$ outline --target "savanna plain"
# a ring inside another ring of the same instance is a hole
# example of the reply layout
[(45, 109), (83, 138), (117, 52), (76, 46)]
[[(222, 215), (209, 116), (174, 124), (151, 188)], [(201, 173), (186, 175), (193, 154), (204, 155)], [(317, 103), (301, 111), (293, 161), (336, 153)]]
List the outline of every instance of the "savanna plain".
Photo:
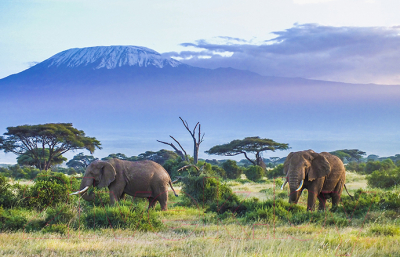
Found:
[[(303, 192), (300, 202), (295, 206), (287, 203), (288, 191), (280, 189), (282, 178), (268, 179), (264, 178), (256, 182), (248, 180), (245, 176), (235, 180), (226, 180), (220, 184), (221, 188), (231, 188), (229, 193), (238, 197), (239, 203), (232, 204), (229, 196), (222, 200), (212, 204), (199, 201), (182, 190), (182, 182), (174, 185), (180, 196), (176, 197), (169, 191), (168, 211), (161, 211), (159, 205), (153, 210), (147, 211), (146, 201), (129, 197), (112, 207), (107, 205), (107, 192), (97, 191), (98, 199), (91, 204), (71, 195), (53, 207), (44, 206), (41, 210), (26, 210), (18, 208), (2, 209), (3, 230), (0, 235), (0, 255), (5, 256), (400, 256), (400, 215), (398, 207), (400, 189), (392, 188), (387, 190), (368, 187), (365, 175), (347, 171), (346, 185), (354, 199), (343, 193), (342, 200), (338, 208), (332, 210), (328, 204), (326, 211), (306, 212), (307, 192)], [(22, 224), (18, 227), (18, 219), (6, 224), (6, 215), (20, 217)], [(80, 184), (76, 182), (71, 182), (72, 190)], [(30, 182), (17, 182), (22, 187)]]

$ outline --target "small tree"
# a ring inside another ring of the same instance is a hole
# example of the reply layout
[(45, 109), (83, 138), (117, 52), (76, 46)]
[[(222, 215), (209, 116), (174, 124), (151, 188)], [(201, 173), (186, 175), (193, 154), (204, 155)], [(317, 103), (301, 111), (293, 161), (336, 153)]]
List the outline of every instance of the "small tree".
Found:
[(168, 160), (171, 159), (175, 159), (179, 158), (178, 154), (175, 152), (162, 149), (157, 152), (149, 151), (147, 151), (138, 155), (138, 160), (151, 160), (158, 163), (162, 165)]
[(84, 153), (83, 152), (76, 155), (69, 161), (65, 164), (70, 168), (72, 168), (74, 169), (82, 172), (86, 170), (86, 168), (94, 161), (98, 159), (96, 158), (95, 158), (91, 155), (84, 155)]
[[(244, 154), (245, 158), (250, 161), (253, 165), (262, 166), (261, 160), (262, 162), (261, 153), (265, 151), (285, 150), (289, 148), (288, 144), (282, 143), (278, 143), (270, 139), (263, 139), (259, 137), (248, 137), (242, 140), (234, 140), (229, 143), (215, 146), (205, 152), (208, 154), (212, 154), (228, 156), (235, 156), (240, 154)], [(251, 153), (255, 154), (255, 159), (251, 160), (248, 156), (247, 153)]]
[[(53, 160), (61, 156), (65, 153), (71, 150), (86, 149), (93, 153), (96, 148), (101, 149), (100, 142), (93, 137), (87, 137), (84, 132), (73, 127), (71, 123), (47, 123), (49, 124), (29, 125), (25, 125), (14, 127), (8, 127), (6, 133), (0, 137), (0, 149), (6, 152), (11, 152), (17, 155), (27, 154), (35, 160), (41, 170), (45, 170), (50, 169)], [(45, 152), (48, 148), (49, 153), (47, 158)]]
[(228, 160), (222, 164), (222, 168), (226, 171), (227, 178), (232, 179), (236, 179), (240, 177), (242, 173), (242, 169), (237, 165), (236, 161), (232, 160)]
[(265, 174), (263, 168), (259, 166), (251, 166), (245, 170), (245, 174), (248, 179), (254, 181), (260, 180)]

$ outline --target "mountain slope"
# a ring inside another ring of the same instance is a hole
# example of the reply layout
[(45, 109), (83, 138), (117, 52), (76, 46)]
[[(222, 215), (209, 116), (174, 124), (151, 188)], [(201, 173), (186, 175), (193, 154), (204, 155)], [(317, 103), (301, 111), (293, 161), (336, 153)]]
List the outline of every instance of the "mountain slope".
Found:
[[(252, 72), (229, 68), (207, 69), (189, 66), (172, 59), (165, 58), (151, 49), (129, 46), (112, 46), (66, 50), (26, 70), (0, 80), (0, 128), (25, 124), (37, 124), (51, 122), (71, 122), (103, 142), (105, 151), (136, 154), (149, 150), (159, 150), (162, 146), (155, 139), (167, 140), (169, 135), (179, 134), (182, 127), (178, 117), (187, 118), (190, 124), (200, 121), (206, 134), (206, 141), (202, 145), (203, 149), (248, 136), (259, 136), (290, 144), (293, 151), (308, 149), (319, 151), (328, 151), (347, 148), (359, 148), (365, 151), (376, 146), (378, 141), (388, 145), (398, 142), (398, 128), (400, 124), (400, 86), (368, 85), (321, 81), (298, 78), (266, 77)], [(183, 129), (184, 139), (187, 132)]]
[(100, 68), (113, 69), (118, 67), (129, 66), (146, 67), (153, 66), (158, 68), (162, 68), (167, 66), (176, 67), (184, 64), (172, 59), (164, 58), (157, 52), (149, 48), (133, 46), (113, 46), (109, 47), (105, 46), (96, 46), (98, 47), (78, 48), (71, 49), (58, 53), (40, 64), (49, 68), (54, 67), (68, 67), (73, 68), (88, 67), (94, 69), (102, 69)]

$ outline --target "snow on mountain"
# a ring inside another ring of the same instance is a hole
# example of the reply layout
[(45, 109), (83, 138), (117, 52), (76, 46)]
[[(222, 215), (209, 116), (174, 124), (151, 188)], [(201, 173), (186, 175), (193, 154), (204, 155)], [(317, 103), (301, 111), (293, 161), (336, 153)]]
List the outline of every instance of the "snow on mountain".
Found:
[(143, 67), (154, 66), (158, 68), (168, 67), (166, 66), (175, 67), (182, 65), (184, 65), (176, 60), (169, 58), (162, 57), (159, 53), (151, 49), (145, 47), (131, 46), (96, 46), (98, 47), (76, 48), (66, 50), (55, 55), (44, 61), (48, 67), (77, 67), (86, 66), (93, 67), (93, 69), (102, 69), (100, 68), (112, 69), (124, 66), (132, 66)]

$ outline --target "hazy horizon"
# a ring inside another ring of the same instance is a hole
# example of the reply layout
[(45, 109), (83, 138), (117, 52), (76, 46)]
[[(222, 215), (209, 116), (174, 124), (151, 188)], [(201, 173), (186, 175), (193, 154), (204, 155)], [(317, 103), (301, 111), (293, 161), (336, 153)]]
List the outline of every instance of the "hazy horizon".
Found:
[[(358, 149), (381, 156), (389, 156), (399, 153), (400, 99), (400, 31), (399, 2), (394, 0), (335, 0), (229, 1), (209, 1), (195, 2), (155, 0), (151, 2), (122, 0), (113, 1), (47, 0), (0, 1), (0, 30), (2, 34), (0, 45), (0, 79), (20, 72), (66, 49), (98, 46), (121, 45), (143, 46), (157, 51), (164, 57), (170, 57), (193, 66), (213, 69), (223, 67), (255, 72), (260, 75), (333, 81), (368, 85), (361, 91), (359, 87), (331, 89), (324, 94), (325, 87), (288, 87), (286, 91), (271, 88), (265, 89), (254, 87), (246, 91), (238, 90), (184, 94), (157, 94), (153, 100), (157, 104), (151, 105), (146, 97), (132, 96), (133, 103), (114, 107), (118, 114), (108, 113), (89, 96), (87, 102), (78, 104), (73, 96), (34, 102), (37, 98), (24, 102), (3, 100), (0, 104), (0, 135), (6, 132), (6, 127), (27, 124), (40, 124), (54, 122), (69, 122), (102, 142), (104, 150), (95, 152), (95, 157), (104, 157), (111, 153), (123, 152), (130, 157), (146, 151), (173, 150), (155, 140), (169, 141), (169, 135), (177, 136), (190, 154), (192, 148), (190, 136), (180, 123), (179, 116), (187, 120), (191, 126), (200, 122), (206, 135), (200, 150), (200, 157), (212, 159), (224, 157), (206, 155), (204, 151), (215, 145), (250, 136), (258, 136), (289, 144), (293, 148), (288, 151), (266, 152), (263, 157), (284, 156), (291, 151), (312, 149), (318, 152), (345, 149)], [(15, 156), (0, 151), (0, 163), (16, 162)], [(96, 124), (96, 118), (104, 116), (113, 122), (102, 127)], [(48, 105), (62, 105), (58, 111), (47, 109)], [(35, 113), (29, 113), (31, 103), (39, 106)], [(392, 86), (368, 87), (369, 83)], [(130, 118), (123, 121), (121, 114)], [(200, 102), (192, 107), (193, 101)]]

